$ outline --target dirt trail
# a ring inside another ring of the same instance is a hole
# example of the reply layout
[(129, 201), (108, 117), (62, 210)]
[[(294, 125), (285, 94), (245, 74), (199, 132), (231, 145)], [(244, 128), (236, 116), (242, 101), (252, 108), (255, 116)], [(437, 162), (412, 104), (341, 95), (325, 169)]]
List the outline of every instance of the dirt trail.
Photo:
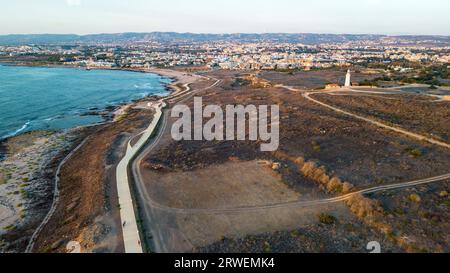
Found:
[[(449, 149), (450, 149), (450, 144), (440, 141), (421, 135), (408, 131), (402, 128), (395, 127), (387, 125), (381, 122), (352, 113), (346, 111), (341, 109), (325, 103), (311, 97), (312, 94), (317, 93), (321, 94), (325, 93), (336, 92), (331, 90), (326, 92), (303, 92), (301, 90), (286, 86), (280, 86), (288, 90), (296, 92), (302, 92), (302, 96), (310, 101), (337, 112), (351, 117), (356, 118), (375, 125), (379, 127), (393, 131), (402, 134), (420, 141), (425, 141), (430, 143), (436, 145)], [(364, 93), (372, 93), (368, 91)]]

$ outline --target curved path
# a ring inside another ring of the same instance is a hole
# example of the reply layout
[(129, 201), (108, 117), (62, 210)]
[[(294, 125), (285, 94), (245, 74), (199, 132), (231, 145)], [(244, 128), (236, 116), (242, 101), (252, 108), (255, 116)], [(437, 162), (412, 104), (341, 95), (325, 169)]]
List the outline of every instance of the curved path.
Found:
[[(128, 169), (129, 163), (145, 145), (148, 140), (153, 134), (162, 116), (162, 110), (167, 104), (162, 100), (152, 106), (155, 111), (155, 115), (151, 123), (147, 129), (130, 139), (127, 145), (127, 150), (125, 155), (118, 165), (116, 171), (116, 180), (119, 199), (120, 213), (125, 251), (128, 253), (143, 253), (139, 235), (133, 204), (128, 176)], [(73, 150), (67, 155), (59, 165), (56, 172), (55, 179), (53, 199), (51, 207), (45, 218), (33, 233), (27, 246), (25, 252), (30, 253), (32, 252), (36, 241), (42, 230), (47, 224), (55, 212), (59, 201), (60, 194), (59, 189), (60, 173), (63, 166), (88, 140), (88, 137), (83, 141)], [(190, 88), (189, 84), (184, 84), (185, 90), (168, 97), (166, 99), (172, 99), (189, 95)], [(132, 146), (131, 143), (137, 136), (141, 136), (137, 143)], [(221, 80), (217, 80), (213, 85), (205, 89), (211, 88), (217, 85)], [(197, 76), (201, 78), (207, 78), (202, 76)]]
[(55, 212), (59, 201), (60, 194), (59, 189), (60, 177), (60, 173), (63, 165), (90, 139), (87, 137), (73, 150), (68, 154), (58, 166), (55, 177), (54, 189), (53, 200), (51, 207), (49, 211), (44, 219), (32, 235), (28, 244), (25, 251), (26, 253), (30, 253), (33, 251), (35, 243), (40, 233), (47, 224)]
[[(379, 127), (393, 131), (421, 141), (425, 141), (430, 143), (436, 145), (449, 149), (450, 149), (450, 144), (437, 140), (421, 135), (414, 133), (398, 127), (394, 127), (372, 119), (368, 118), (352, 113), (346, 111), (341, 109), (325, 103), (318, 100), (310, 97), (311, 94), (322, 94), (331, 93), (337, 91), (315, 92), (303, 92), (300, 90), (291, 87), (285, 86), (280, 86), (291, 91), (298, 92), (302, 92), (302, 96), (307, 99), (317, 104), (330, 109), (336, 112), (373, 124)], [(355, 91), (351, 89), (347, 89), (343, 91), (359, 92), (360, 91)], [(363, 91), (366, 93), (372, 93), (374, 92), (368, 91)]]
[(116, 180), (119, 200), (120, 216), (122, 224), (122, 229), (125, 251), (127, 253), (143, 253), (134, 208), (128, 175), (128, 169), (129, 163), (144, 146), (155, 130), (162, 116), (162, 109), (166, 106), (165, 102), (162, 100), (157, 103), (152, 104), (152, 108), (155, 110), (155, 114), (151, 123), (145, 131), (141, 133), (141, 137), (135, 145), (131, 146), (132, 138), (128, 143), (127, 151), (125, 155), (118, 165), (116, 171)]
[[(122, 231), (125, 253), (142, 253), (143, 249), (140, 238), (134, 207), (129, 178), (128, 169), (132, 160), (138, 155), (139, 151), (143, 148), (154, 133), (162, 117), (164, 122), (162, 128), (166, 128), (167, 119), (167, 115), (163, 115), (163, 110), (167, 105), (165, 101), (190, 95), (191, 88), (187, 82), (184, 86), (185, 90), (167, 97), (156, 103), (148, 104), (155, 110), (155, 114), (151, 123), (146, 130), (140, 133), (141, 136), (134, 146), (130, 145), (136, 136), (129, 140), (126, 153), (124, 157), (117, 166), (116, 173), (116, 180), (118, 192), (120, 212), (120, 217), (122, 225)], [(217, 80), (209, 89), (218, 84)], [(158, 142), (156, 139), (154, 143)]]
[[(164, 236), (161, 231), (163, 227), (159, 227), (157, 221), (151, 221), (156, 218), (155, 216), (159, 207), (153, 206), (154, 202), (147, 202), (149, 196), (142, 177), (141, 171), (139, 167), (144, 159), (158, 144), (167, 128), (168, 120), (170, 113), (170, 109), (166, 109), (163, 114), (160, 128), (152, 140), (131, 164), (132, 175), (137, 189), (137, 194), (138, 202), (146, 202), (140, 208), (145, 216), (145, 219), (149, 220), (150, 229), (152, 234), (153, 250), (159, 253), (168, 251), (164, 242)], [(222, 81), (217, 79), (198, 76), (198, 77), (212, 80), (216, 80), (212, 85), (203, 89), (188, 92), (192, 89), (187, 85), (185, 85), (186, 90), (182, 92), (166, 98), (165, 100), (172, 103), (181, 103), (189, 99), (198, 93), (212, 88), (218, 85)]]
[(296, 208), (313, 206), (337, 203), (351, 199), (354, 195), (363, 195), (386, 191), (389, 190), (393, 190), (423, 185), (450, 179), (450, 173), (435, 177), (401, 183), (371, 187), (340, 196), (332, 198), (323, 199), (307, 201), (296, 201), (281, 203), (258, 206), (253, 206), (229, 208), (210, 208), (188, 209), (169, 207), (160, 204), (151, 199), (147, 193), (145, 200), (150, 203), (153, 208), (164, 211), (169, 212), (183, 214), (193, 214), (197, 213), (206, 214), (229, 214), (245, 212), (252, 212), (270, 209), (285, 208)]
[[(269, 209), (286, 208), (295, 208), (331, 204), (345, 201), (356, 195), (361, 195), (398, 189), (438, 182), (450, 179), (450, 174), (447, 174), (435, 177), (401, 183), (371, 187), (337, 197), (325, 199), (306, 201), (298, 201), (266, 205), (262, 206), (237, 207), (233, 208), (203, 208), (193, 209), (169, 207), (161, 204), (153, 200), (149, 194), (143, 182), (143, 178), (139, 166), (142, 161), (149, 152), (155, 147), (161, 139), (168, 123), (168, 114), (170, 110), (167, 110), (164, 114), (161, 128), (150, 145), (149, 144), (141, 154), (137, 156), (132, 165), (132, 170), (141, 201), (148, 203), (141, 208), (147, 219), (154, 219), (154, 215), (159, 211), (183, 214), (229, 214), (245, 212), (260, 211)], [(167, 252), (164, 242), (164, 236), (158, 227), (158, 223), (150, 221), (152, 226), (152, 233), (154, 245), (155, 252)], [(201, 90), (190, 94), (179, 102), (184, 101)], [(211, 88), (220, 83), (219, 80), (211, 86), (203, 90)]]

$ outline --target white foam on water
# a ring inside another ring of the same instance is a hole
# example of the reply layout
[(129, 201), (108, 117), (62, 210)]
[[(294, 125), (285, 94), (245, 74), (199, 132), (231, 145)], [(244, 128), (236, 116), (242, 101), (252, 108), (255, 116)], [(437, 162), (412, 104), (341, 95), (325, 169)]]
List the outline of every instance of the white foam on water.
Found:
[(25, 130), (27, 129), (30, 124), (30, 121), (29, 121), (27, 122), (23, 125), (23, 126), (12, 133), (6, 135), (1, 137), (0, 139), (4, 139), (8, 138), (13, 137), (19, 134)]

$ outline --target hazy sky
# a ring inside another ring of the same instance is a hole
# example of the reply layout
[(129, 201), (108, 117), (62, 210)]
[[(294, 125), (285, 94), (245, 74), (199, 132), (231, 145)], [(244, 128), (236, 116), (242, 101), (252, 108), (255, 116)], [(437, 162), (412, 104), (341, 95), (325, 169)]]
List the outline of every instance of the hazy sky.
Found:
[(433, 34), (450, 35), (450, 0), (445, 0), (0, 0), (0, 34), (25, 33), (76, 33), (81, 34), (98, 33), (169, 31), (207, 33), (262, 32), (279, 32), (302, 33), (306, 32), (323, 33), (365, 33), (398, 34)]

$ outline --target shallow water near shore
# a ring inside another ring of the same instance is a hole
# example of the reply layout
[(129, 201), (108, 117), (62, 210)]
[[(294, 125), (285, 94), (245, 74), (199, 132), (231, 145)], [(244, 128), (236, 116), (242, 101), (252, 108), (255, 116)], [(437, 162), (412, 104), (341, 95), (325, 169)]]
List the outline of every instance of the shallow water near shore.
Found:
[(172, 81), (155, 74), (113, 70), (88, 70), (72, 68), (56, 68), (34, 67), (6, 66), (0, 66), (0, 139), (11, 137), (26, 132), (36, 130), (45, 130), (64, 129), (102, 122), (103, 118), (98, 115), (89, 115), (90, 112), (103, 110), (107, 107), (116, 105), (150, 95), (167, 95), (168, 92), (164, 86)]

